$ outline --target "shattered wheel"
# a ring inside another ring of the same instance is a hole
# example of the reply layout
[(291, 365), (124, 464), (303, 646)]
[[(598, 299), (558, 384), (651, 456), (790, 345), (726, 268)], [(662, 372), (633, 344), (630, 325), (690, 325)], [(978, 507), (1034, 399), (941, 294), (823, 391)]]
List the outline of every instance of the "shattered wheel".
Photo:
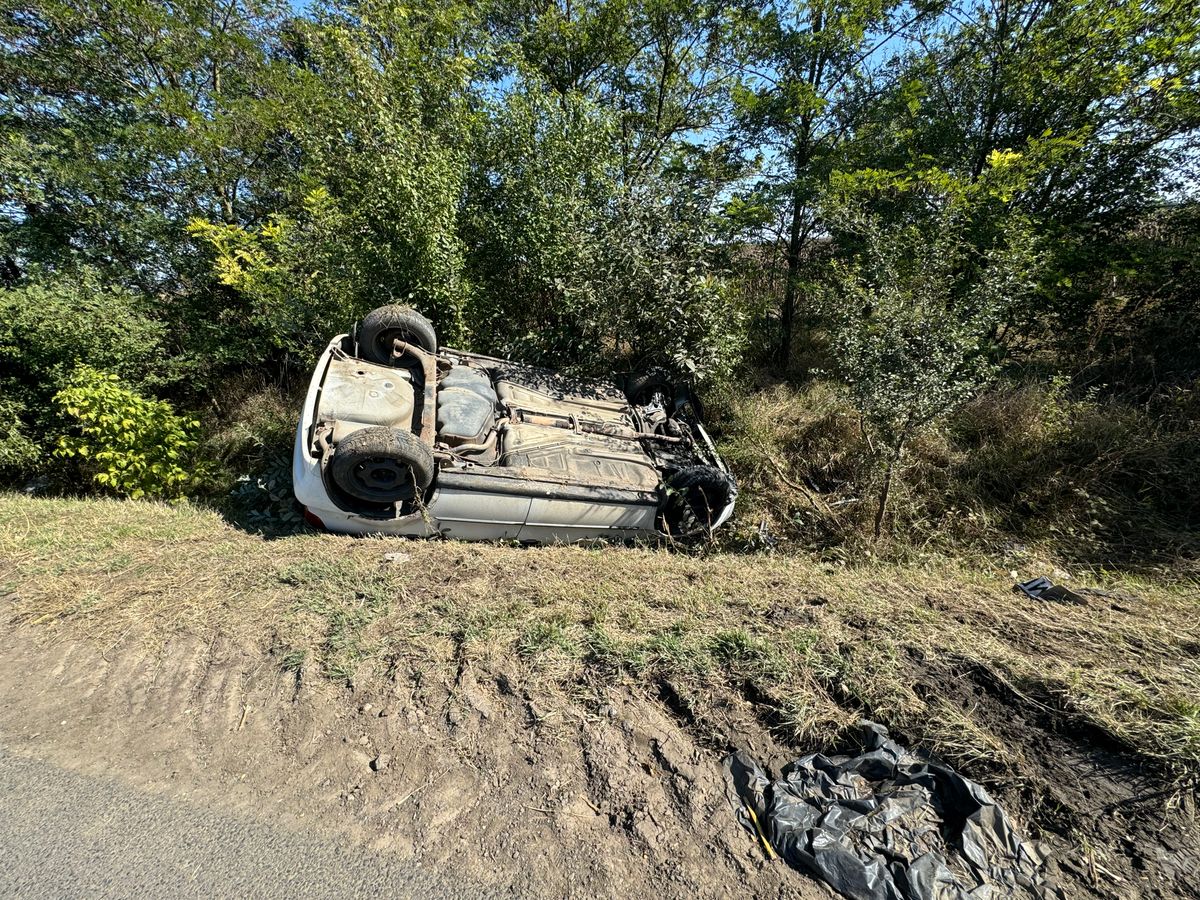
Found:
[(394, 341), (399, 339), (412, 344), (430, 353), (435, 353), (437, 349), (436, 332), (431, 322), (417, 311), (401, 305), (387, 305), (374, 310), (365, 317), (359, 325), (357, 335), (360, 351), (364, 357), (374, 362), (386, 365), (391, 363)]
[(381, 426), (365, 428), (354, 432), (336, 444), (330, 463), (330, 475), (338, 487), (354, 498), (374, 503), (402, 502), (420, 496), (433, 480), (434, 468), (433, 451), (411, 432)]
[(675, 539), (689, 541), (708, 538), (722, 513), (737, 496), (736, 482), (730, 475), (713, 466), (689, 466), (675, 472), (666, 480), (667, 498), (662, 511), (662, 527), (664, 532)]

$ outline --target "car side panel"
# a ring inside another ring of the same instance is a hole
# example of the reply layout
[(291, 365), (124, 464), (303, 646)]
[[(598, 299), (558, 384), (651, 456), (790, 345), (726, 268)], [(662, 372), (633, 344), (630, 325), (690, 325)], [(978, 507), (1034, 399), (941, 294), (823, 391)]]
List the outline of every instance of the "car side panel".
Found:
[(438, 488), (429, 508), (430, 515), (436, 520), (439, 531), (446, 537), (464, 540), (516, 539), (525, 523), (531, 504), (532, 497), (449, 488)]
[(518, 540), (536, 542), (570, 542), (599, 538), (623, 539), (655, 532), (656, 506), (555, 499), (533, 498), (525, 524), (518, 533)]

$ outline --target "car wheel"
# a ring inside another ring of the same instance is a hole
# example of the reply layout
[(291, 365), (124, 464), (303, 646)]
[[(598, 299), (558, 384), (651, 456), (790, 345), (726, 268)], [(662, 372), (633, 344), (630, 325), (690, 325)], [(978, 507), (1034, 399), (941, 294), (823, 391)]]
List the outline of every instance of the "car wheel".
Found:
[(411, 432), (381, 426), (365, 428), (354, 432), (336, 444), (330, 463), (330, 475), (338, 487), (354, 498), (370, 502), (387, 503), (412, 499), (422, 494), (432, 481), (434, 472), (434, 461), (431, 449)]
[(679, 470), (669, 476), (666, 482), (668, 497), (663, 510), (663, 530), (670, 536), (680, 540), (693, 540), (705, 538), (709, 535), (721, 513), (737, 495), (736, 483), (730, 475), (713, 466), (690, 466)]
[(628, 380), (626, 394), (631, 404), (635, 406), (643, 405), (651, 401), (655, 393), (660, 393), (667, 399), (668, 413), (670, 404), (674, 396), (675, 388), (671, 381), (661, 372), (654, 371), (633, 376)]
[(437, 349), (436, 332), (431, 322), (417, 311), (401, 305), (387, 305), (374, 310), (361, 321), (358, 328), (358, 341), (361, 355), (372, 361), (383, 364), (391, 364), (394, 342), (397, 338), (413, 344), (430, 353), (435, 353)]

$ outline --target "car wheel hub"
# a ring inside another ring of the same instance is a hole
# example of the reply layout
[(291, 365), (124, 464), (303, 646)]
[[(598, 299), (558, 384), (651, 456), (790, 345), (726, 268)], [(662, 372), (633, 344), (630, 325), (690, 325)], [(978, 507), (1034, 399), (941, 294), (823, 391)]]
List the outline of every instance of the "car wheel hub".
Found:
[(357, 484), (363, 491), (385, 500), (406, 499), (414, 496), (412, 473), (409, 467), (394, 459), (380, 457), (364, 461), (355, 468), (354, 477)]

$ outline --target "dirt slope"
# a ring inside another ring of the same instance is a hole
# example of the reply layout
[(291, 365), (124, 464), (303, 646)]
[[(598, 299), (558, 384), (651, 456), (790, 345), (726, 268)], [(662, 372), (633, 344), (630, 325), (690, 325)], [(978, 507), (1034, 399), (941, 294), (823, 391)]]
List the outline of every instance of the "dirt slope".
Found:
[(1071, 579), (1040, 560), (833, 563), (804, 556), (716, 554), (701, 558), (643, 548), (520, 547), (350, 539), (308, 533), (272, 540), (234, 529), (209, 510), (132, 502), (44, 500), (0, 494), (0, 741), (76, 768), (112, 771), (147, 787), (340, 830), (378, 847), (526, 895), (823, 896), (823, 887), (763, 857), (735, 823), (719, 765), (728, 750), (743, 747), (774, 767), (808, 751), (847, 748), (858, 718), (878, 720), (909, 747), (934, 754), (992, 790), (1025, 834), (1050, 845), (1071, 897), (1195, 897), (1200, 858), (1195, 789), (1200, 768), (1200, 593), (1193, 582), (1116, 573), (1075, 573), (1082, 603), (1050, 604), (1013, 593), (1011, 570)]
[(539, 723), (537, 711), (509, 677), (492, 674), (482, 681), (466, 670), (457, 684), (418, 684), (404, 678), (357, 692), (280, 669), (278, 660), (225, 643), (178, 639), (157, 650), (130, 641), (103, 652), (81, 643), (46, 644), (27, 632), (8, 632), (0, 643), (0, 741), (16, 752), (44, 757), (73, 770), (116, 774), (144, 789), (348, 833), (374, 847), (413, 859), (433, 873), (454, 872), (522, 896), (667, 896), (723, 897), (739, 894), (804, 898), (829, 896), (826, 890), (781, 866), (768, 864), (736, 824), (724, 791), (718, 754), (698, 746), (659, 706), (618, 691), (603, 714)]

